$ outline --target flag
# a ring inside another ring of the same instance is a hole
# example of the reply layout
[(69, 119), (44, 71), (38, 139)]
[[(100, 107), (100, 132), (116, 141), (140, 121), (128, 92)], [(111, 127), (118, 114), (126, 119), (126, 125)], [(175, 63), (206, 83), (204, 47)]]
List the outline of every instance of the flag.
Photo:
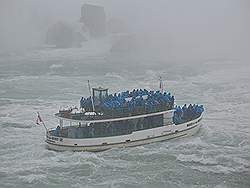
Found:
[(38, 111), (37, 113), (37, 117), (36, 124), (39, 125), (42, 123), (43, 125), (44, 123)]
[(37, 112), (37, 116), (36, 123), (37, 125), (41, 125), (42, 124), (46, 130), (47, 133), (48, 131), (48, 130), (46, 126), (39, 113), (40, 112)]

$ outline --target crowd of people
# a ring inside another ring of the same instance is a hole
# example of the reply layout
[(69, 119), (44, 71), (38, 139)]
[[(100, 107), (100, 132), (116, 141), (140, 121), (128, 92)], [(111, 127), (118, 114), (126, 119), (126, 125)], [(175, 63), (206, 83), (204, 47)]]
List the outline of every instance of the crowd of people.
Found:
[(82, 97), (80, 101), (80, 108), (84, 109), (86, 111), (92, 111), (92, 106), (91, 97), (86, 98)]
[(175, 124), (179, 124), (184, 123), (188, 121), (190, 121), (197, 118), (201, 115), (204, 110), (204, 109), (203, 105), (191, 104), (189, 104), (188, 108), (187, 106), (186, 104), (182, 106), (183, 107), (177, 106), (174, 112), (173, 121)]
[[(122, 112), (124, 111), (129, 112), (133, 112), (139, 110), (137, 109), (142, 109), (148, 112), (153, 112), (160, 108), (167, 109), (172, 109), (174, 105), (174, 97), (170, 93), (157, 91), (149, 91), (145, 89), (133, 89), (135, 90), (111, 94), (106, 97), (101, 103), (99, 106), (101, 110), (115, 111)], [(91, 99), (90, 97), (86, 99), (82, 98), (80, 102), (80, 107), (86, 109), (84, 110), (88, 111), (92, 109)], [(94, 102), (95, 104), (95, 100), (94, 98)], [(98, 110), (98, 105), (97, 108)]]

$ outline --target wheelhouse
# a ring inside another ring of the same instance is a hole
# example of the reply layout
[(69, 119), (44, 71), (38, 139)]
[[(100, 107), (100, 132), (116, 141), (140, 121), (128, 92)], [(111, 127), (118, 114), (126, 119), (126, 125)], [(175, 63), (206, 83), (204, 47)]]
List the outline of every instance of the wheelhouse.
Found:
[(96, 88), (92, 88), (92, 93), (94, 104), (98, 105), (104, 102), (104, 101), (108, 96), (108, 88), (105, 88), (100, 87)]

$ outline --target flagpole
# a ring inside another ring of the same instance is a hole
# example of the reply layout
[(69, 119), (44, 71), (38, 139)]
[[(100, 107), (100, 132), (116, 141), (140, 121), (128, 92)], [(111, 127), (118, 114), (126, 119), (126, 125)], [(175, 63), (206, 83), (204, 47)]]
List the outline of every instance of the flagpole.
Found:
[(42, 122), (43, 125), (46, 130), (47, 133), (48, 131), (48, 130), (44, 122)]
[(88, 86), (91, 99), (92, 107), (93, 113), (95, 111), (94, 104), (93, 97), (91, 93), (91, 89), (89, 79), (88, 82)]

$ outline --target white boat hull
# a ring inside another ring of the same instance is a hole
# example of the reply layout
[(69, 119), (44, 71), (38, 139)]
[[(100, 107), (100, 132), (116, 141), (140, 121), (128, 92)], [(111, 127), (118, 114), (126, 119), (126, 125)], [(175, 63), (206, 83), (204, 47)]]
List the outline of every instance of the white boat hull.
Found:
[(52, 136), (48, 133), (46, 137), (46, 141), (48, 149), (59, 151), (64, 151), (68, 150), (73, 151), (101, 151), (113, 148), (131, 147), (148, 144), (150, 143), (163, 141), (178, 138), (189, 136), (193, 135), (193, 134), (197, 133), (201, 125), (201, 121), (202, 117), (193, 120), (182, 124), (176, 125), (167, 125), (160, 127), (144, 130), (136, 131), (131, 134), (125, 135), (108, 137), (96, 138), (72, 139), (68, 138), (64, 138)]

